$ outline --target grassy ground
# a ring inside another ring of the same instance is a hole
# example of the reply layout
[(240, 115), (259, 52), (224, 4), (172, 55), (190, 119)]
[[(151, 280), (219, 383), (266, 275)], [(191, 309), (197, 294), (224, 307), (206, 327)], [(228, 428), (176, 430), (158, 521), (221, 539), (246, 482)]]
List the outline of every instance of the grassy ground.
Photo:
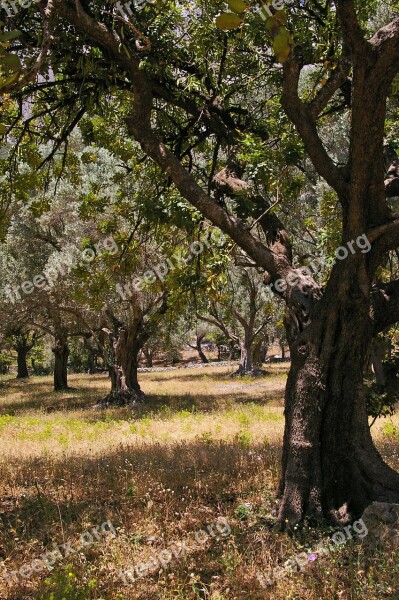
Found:
[[(227, 376), (232, 369), (212, 368), (142, 374), (141, 381), (149, 400), (139, 410), (95, 410), (91, 407), (109, 389), (106, 376), (71, 376), (70, 383), (74, 389), (64, 394), (51, 393), (51, 378), (41, 377), (26, 382), (4, 381), (0, 388), (0, 600), (22, 600), (29, 597), (44, 600), (127, 599), (292, 599), (399, 599), (398, 549), (373, 549), (358, 539), (349, 541), (343, 548), (315, 559), (301, 572), (292, 572), (264, 590), (257, 578), (307, 549), (307, 554), (332, 533), (326, 526), (307, 526), (290, 536), (276, 531), (274, 493), (278, 477), (283, 427), (283, 394), (287, 367), (275, 364), (264, 378), (255, 381), (231, 379)], [(399, 418), (379, 422), (373, 428), (377, 445), (388, 462), (399, 470)], [(61, 554), (51, 569), (39, 562), (44, 553), (58, 548)], [(25, 579), (18, 570), (25, 564)], [(117, 535), (104, 535), (111, 530)]]

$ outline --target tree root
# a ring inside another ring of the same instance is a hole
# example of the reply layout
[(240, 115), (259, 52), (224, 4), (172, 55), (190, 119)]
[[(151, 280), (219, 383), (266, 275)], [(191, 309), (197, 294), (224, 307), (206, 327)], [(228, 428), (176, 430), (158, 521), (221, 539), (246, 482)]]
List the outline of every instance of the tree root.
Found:
[(264, 376), (268, 374), (265, 370), (259, 368), (255, 368), (249, 371), (242, 371), (239, 369), (231, 374), (230, 377), (260, 377)]
[(144, 392), (127, 389), (129, 390), (117, 391), (113, 391), (108, 394), (104, 397), (93, 407), (98, 409), (111, 407), (132, 406), (136, 405), (144, 401), (145, 396)]

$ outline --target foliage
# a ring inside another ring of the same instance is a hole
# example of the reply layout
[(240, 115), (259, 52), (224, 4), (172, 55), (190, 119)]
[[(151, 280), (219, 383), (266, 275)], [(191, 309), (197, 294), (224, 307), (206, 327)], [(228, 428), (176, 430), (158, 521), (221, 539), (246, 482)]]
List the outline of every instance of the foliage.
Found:
[(395, 412), (396, 405), (399, 400), (399, 353), (397, 349), (382, 362), (386, 383), (383, 389), (374, 382), (366, 381), (366, 395), (368, 415), (373, 418), (372, 425), (378, 418), (392, 416)]

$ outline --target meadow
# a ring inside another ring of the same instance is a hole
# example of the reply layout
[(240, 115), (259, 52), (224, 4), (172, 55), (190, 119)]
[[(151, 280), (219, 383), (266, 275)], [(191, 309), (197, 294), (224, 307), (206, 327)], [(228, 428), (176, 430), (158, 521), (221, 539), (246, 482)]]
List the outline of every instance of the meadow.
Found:
[[(258, 379), (231, 379), (232, 367), (142, 373), (140, 379), (147, 401), (135, 408), (102, 409), (92, 408), (109, 387), (107, 376), (71, 375), (69, 392), (53, 393), (51, 377), (36, 377), (26, 381), (2, 378), (0, 389), (0, 600), (57, 600), (200, 599), (227, 600), (272, 598), (278, 600), (351, 599), (399, 598), (398, 549), (371, 547), (366, 540), (354, 539), (326, 556), (315, 556), (303, 571), (294, 571), (263, 589), (259, 577), (303, 552), (309, 552), (334, 531), (325, 523), (310, 522), (288, 534), (277, 530), (275, 492), (278, 480), (284, 420), (283, 401), (287, 364), (270, 365), (266, 375)], [(372, 429), (376, 444), (387, 462), (399, 470), (399, 417), (379, 420)], [(68, 549), (50, 567), (40, 563), (40, 557), (65, 543)], [(82, 535), (108, 522), (114, 534), (91, 536), (93, 542), (81, 544)], [(213, 526), (220, 520), (229, 525), (222, 533)], [(19, 575), (25, 564), (25, 577)], [(129, 570), (134, 576), (122, 577)]]

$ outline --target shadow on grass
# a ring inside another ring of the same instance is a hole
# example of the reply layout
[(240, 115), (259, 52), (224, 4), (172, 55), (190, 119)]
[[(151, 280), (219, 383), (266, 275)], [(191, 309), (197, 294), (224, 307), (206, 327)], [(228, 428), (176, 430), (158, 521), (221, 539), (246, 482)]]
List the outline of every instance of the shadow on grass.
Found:
[[(231, 375), (237, 373), (237, 368), (233, 367), (228, 371), (221, 373), (207, 373), (206, 370), (195, 369), (196, 372), (188, 372), (180, 373), (175, 377), (179, 381), (206, 381), (225, 382), (232, 385), (242, 382), (243, 383), (253, 383), (267, 379), (285, 372), (284, 369), (274, 372), (271, 370), (264, 369), (265, 373), (260, 376), (256, 376), (246, 375), (242, 377), (237, 376), (232, 379)], [(161, 373), (147, 373), (144, 375), (152, 375), (150, 380), (156, 382), (171, 381), (170, 372)]]
[(101, 396), (101, 391), (89, 387), (71, 388), (65, 391), (58, 392), (48, 391), (48, 385), (43, 390), (30, 387), (26, 394), (26, 399), (19, 401), (14, 400), (9, 402), (5, 401), (0, 401), (0, 415), (8, 414), (13, 415), (17, 415), (29, 410), (37, 410), (46, 412), (67, 411), (78, 410), (84, 408), (88, 408), (96, 404)]
[(114, 526), (129, 531), (139, 528), (145, 514), (146, 522), (151, 521), (154, 529), (160, 531), (190, 514), (190, 522), (202, 526), (207, 513), (222, 514), (243, 501), (250, 493), (263, 491), (272, 494), (280, 462), (281, 448), (276, 445), (249, 445), (236, 442), (216, 441), (200, 439), (189, 443), (182, 442), (166, 446), (159, 443), (145, 443), (141, 446), (121, 446), (101, 457), (83, 457), (71, 455), (59, 460), (47, 458), (18, 460), (14, 459), (0, 465), (0, 537), (3, 547), (0, 558), (13, 554), (23, 541), (28, 544), (34, 538), (43, 548), (52, 541), (62, 543), (71, 537), (78, 537), (91, 526), (111, 520)]
[[(154, 418), (168, 418), (181, 411), (188, 411), (194, 413), (207, 413), (217, 411), (229, 404), (248, 404), (252, 403), (261, 406), (269, 404), (271, 400), (280, 399), (281, 391), (263, 390), (260, 397), (246, 395), (247, 390), (256, 391), (256, 383), (260, 384), (270, 376), (256, 378), (252, 381), (242, 380), (235, 380), (231, 385), (227, 383), (222, 389), (218, 388), (208, 395), (180, 394), (166, 395), (156, 394), (150, 394), (146, 396), (143, 402), (132, 407), (109, 407), (105, 409), (91, 410), (106, 391), (109, 382), (107, 376), (96, 376), (95, 382), (104, 384), (104, 389), (90, 386), (74, 387), (62, 392), (55, 392), (50, 389), (50, 382), (30, 379), (29, 384), (13, 381), (13, 385), (8, 390), (10, 394), (23, 393), (23, 400), (7, 398), (0, 400), (0, 415), (22, 416), (24, 412), (33, 410), (49, 413), (60, 411), (73, 411), (85, 409), (89, 410), (88, 414), (82, 418), (91, 422), (96, 421), (141, 419), (150, 416)], [(216, 374), (210, 378), (219, 382), (224, 380), (224, 375)], [(198, 380), (198, 374), (188, 376), (186, 381)], [(229, 378), (225, 381), (232, 382)]]

